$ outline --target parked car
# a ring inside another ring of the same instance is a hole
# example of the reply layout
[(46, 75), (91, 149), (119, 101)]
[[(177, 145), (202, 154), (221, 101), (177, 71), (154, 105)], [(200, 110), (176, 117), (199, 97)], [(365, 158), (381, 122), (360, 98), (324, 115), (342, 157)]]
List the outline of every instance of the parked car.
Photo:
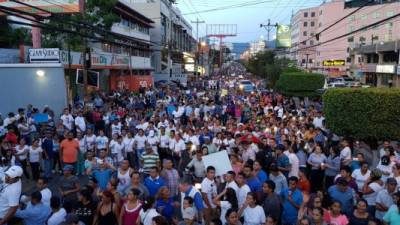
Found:
[(247, 80), (240, 80), (239, 83), (239, 89), (244, 92), (248, 93), (255, 92), (256, 90), (255, 86), (251, 81)]

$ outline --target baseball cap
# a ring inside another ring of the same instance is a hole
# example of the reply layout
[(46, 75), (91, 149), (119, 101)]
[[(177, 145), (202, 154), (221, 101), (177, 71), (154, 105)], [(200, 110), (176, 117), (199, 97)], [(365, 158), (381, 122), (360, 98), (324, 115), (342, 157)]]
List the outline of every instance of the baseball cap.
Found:
[(73, 171), (74, 169), (75, 168), (71, 165), (65, 165), (63, 168), (64, 171)]
[(8, 177), (13, 178), (19, 177), (22, 176), (23, 172), (22, 168), (18, 166), (13, 166), (9, 168), (5, 173)]
[(194, 220), (195, 216), (195, 210), (191, 207), (189, 207), (185, 209), (184, 208), (182, 216), (184, 220), (185, 219)]
[(396, 184), (397, 186), (397, 180), (395, 178), (391, 177), (387, 179), (387, 184)]

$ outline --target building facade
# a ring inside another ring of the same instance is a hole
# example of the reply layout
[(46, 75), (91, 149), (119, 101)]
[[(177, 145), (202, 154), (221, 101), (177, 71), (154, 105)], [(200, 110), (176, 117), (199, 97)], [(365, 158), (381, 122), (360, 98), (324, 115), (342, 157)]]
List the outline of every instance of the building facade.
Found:
[[(369, 71), (372, 67), (368, 65), (372, 58), (377, 65), (379, 60), (379, 46), (378, 51), (375, 56), (367, 56), (364, 54), (369, 54), (365, 46), (372, 45), (389, 46), (393, 46), (393, 51), (395, 51), (395, 46), (389, 43), (395, 43), (399, 38), (400, 27), (397, 18), (375, 27), (333, 41), (329, 41), (335, 38), (374, 23), (378, 21), (394, 15), (400, 12), (400, 2), (387, 0), (377, 1), (367, 6), (365, 1), (355, 0), (351, 1), (339, 0), (332, 0), (332, 1), (324, 3), (317, 7), (301, 10), (292, 17), (292, 42), (291, 57), (297, 61), (299, 65), (305, 68), (304, 60), (307, 56), (313, 59), (311, 69), (325, 74), (331, 76), (349, 75), (358, 76), (364, 75), (363, 70)], [(306, 30), (303, 23), (307, 21), (304, 17), (304, 11), (315, 11), (317, 22), (316, 30)], [(301, 36), (305, 36), (306, 32), (308, 37), (314, 32), (322, 32), (318, 39), (309, 37), (307, 38), (309, 43), (305, 43)], [(314, 44), (329, 42), (301, 51), (302, 46), (310, 46), (312, 40)], [(341, 18), (345, 17), (359, 8), (361, 6), (365, 6), (342, 21), (338, 22)], [(381, 56), (381, 63), (385, 63), (385, 57)], [(333, 24), (335, 25), (325, 31), (323, 31)], [(364, 76), (363, 80), (373, 80), (372, 78), (366, 79)], [(303, 30), (300, 29), (303, 24)]]
[(290, 53), (291, 58), (297, 62), (299, 66), (306, 68), (315, 68), (316, 54), (316, 48), (314, 47), (301, 50), (300, 49), (307, 47), (313, 46), (317, 43), (315, 38), (313, 37), (316, 33), (318, 29), (319, 7), (311, 8), (300, 10), (292, 16), (291, 21), (291, 26), (292, 30), (291, 37), (292, 42), (291, 45), (292, 47)]
[(154, 0), (150, 1), (146, 0), (124, 0), (133, 5), (134, 8), (141, 13), (154, 21), (153, 27), (150, 30), (150, 40), (152, 43), (153, 53), (151, 59), (152, 66), (154, 69), (155, 73), (171, 74), (173, 68), (181, 67), (183, 72), (195, 72), (193, 71), (183, 71), (187, 68), (194, 68), (185, 66), (189, 61), (192, 65), (194, 62), (194, 53), (196, 45), (196, 41), (192, 35), (192, 28), (188, 21), (186, 21), (180, 11), (168, 0)]

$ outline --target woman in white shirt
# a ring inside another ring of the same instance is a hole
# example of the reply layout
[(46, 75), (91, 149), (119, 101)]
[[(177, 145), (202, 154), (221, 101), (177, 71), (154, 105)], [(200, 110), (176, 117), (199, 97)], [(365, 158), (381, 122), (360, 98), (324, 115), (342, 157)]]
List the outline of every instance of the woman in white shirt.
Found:
[(21, 138), (19, 142), (19, 145), (16, 146), (16, 152), (15, 154), (17, 162), (19, 162), (21, 165), (25, 176), (28, 180), (30, 177), (30, 176), (27, 170), (27, 158), (29, 150), (29, 146), (26, 145), (26, 143), (25, 139)]
[[(237, 199), (235, 190), (231, 188), (227, 188), (223, 191), (213, 199), (214, 204), (220, 207), (221, 208), (221, 212), (220, 219), (222, 223), (222, 224), (226, 224), (226, 212), (231, 208), (235, 209), (235, 211), (238, 207), (238, 201)], [(224, 200), (220, 201), (223, 196)]]
[(36, 180), (40, 177), (40, 163), (42, 156), (43, 149), (39, 146), (39, 141), (40, 140), (36, 139), (34, 141), (33, 139), (32, 145), (29, 149), (29, 154), (28, 152), (29, 157), (29, 161), (31, 168), (33, 178)]
[(363, 198), (367, 201), (368, 205), (368, 213), (370, 213), (370, 215), (375, 215), (376, 199), (379, 192), (384, 189), (384, 184), (382, 180), (381, 181), (382, 174), (380, 170), (378, 169), (374, 169), (371, 173), (370, 177), (368, 179), (365, 183), (361, 191), (363, 194)]
[(218, 150), (222, 147), (223, 143), (223, 138), (222, 133), (217, 133), (216, 138), (215, 136), (212, 142), (217, 148)]
[(147, 197), (144, 202), (141, 210), (140, 211), (137, 223), (138, 224), (148, 225), (152, 225), (152, 219), (160, 214), (155, 210), (155, 201), (153, 197)]
[(243, 205), (239, 212), (239, 215), (244, 217), (244, 224), (242, 225), (256, 225), (265, 224), (266, 220), (265, 212), (264, 211), (262, 207), (256, 204), (256, 193), (252, 192), (249, 192), (246, 198), (246, 202)]

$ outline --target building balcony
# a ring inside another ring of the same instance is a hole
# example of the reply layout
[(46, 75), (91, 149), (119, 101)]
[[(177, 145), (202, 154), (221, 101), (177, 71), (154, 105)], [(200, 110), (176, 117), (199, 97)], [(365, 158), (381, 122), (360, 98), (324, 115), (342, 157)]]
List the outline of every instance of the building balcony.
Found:
[(143, 33), (126, 26), (120, 23), (114, 23), (111, 28), (111, 31), (116, 33), (120, 34), (134, 38), (141, 39), (146, 41), (150, 41), (150, 35), (148, 34)]

